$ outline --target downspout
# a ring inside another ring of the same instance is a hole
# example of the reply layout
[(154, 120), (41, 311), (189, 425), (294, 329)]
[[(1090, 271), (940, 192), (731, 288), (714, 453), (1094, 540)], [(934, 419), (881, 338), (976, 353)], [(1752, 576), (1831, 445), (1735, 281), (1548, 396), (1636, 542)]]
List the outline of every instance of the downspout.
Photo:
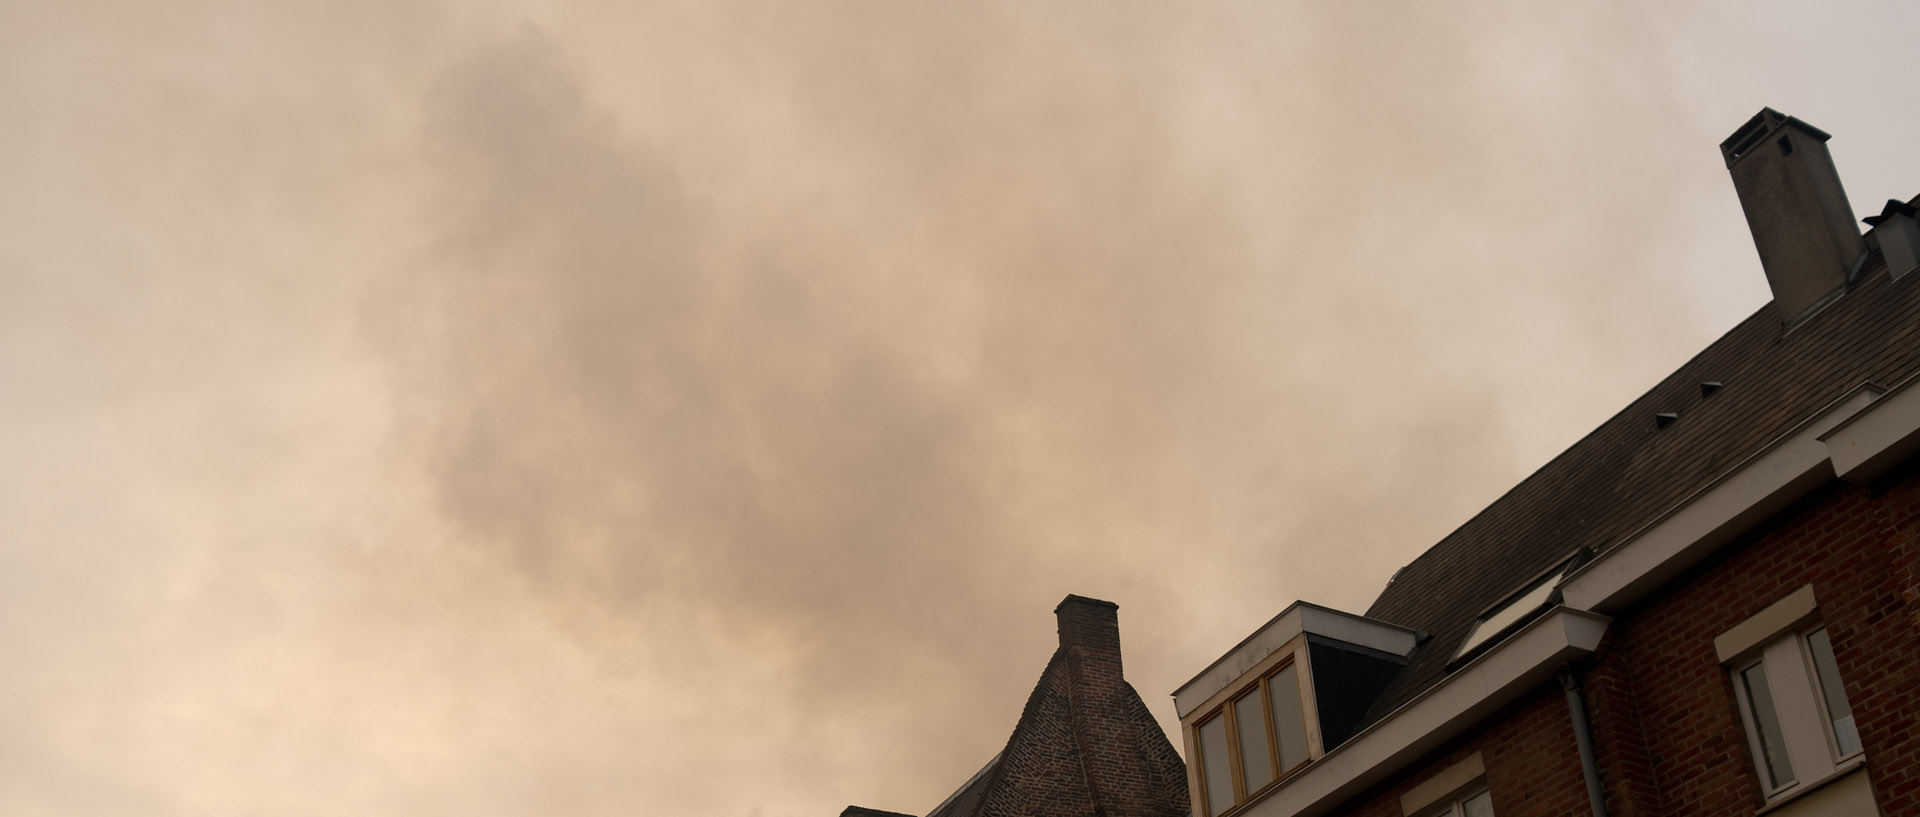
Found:
[(1588, 792), (1593, 817), (1608, 817), (1586, 708), (1577, 682), (1568, 666), (1562, 663), (1558, 676), (1565, 692), (1574, 730), (1578, 750)]

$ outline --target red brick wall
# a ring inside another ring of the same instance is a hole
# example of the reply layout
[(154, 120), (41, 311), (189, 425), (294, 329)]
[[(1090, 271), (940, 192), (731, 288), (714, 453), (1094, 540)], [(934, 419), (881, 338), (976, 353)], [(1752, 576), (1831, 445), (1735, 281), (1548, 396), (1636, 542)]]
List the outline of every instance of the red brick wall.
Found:
[[(1613, 817), (1752, 815), (1763, 804), (1730, 680), (1714, 652), (1712, 638), (1805, 584), (1811, 583), (1854, 711), (1876, 795), (1886, 815), (1920, 815), (1920, 477), (1911, 474), (1878, 492), (1838, 483), (1796, 507), (1616, 620), (1596, 657), (1577, 669), (1587, 699), (1608, 806)], [(1475, 732), (1344, 809), (1342, 813), (1371, 817), (1399, 817), (1399, 795), (1474, 751), (1482, 751), (1496, 812), (1501, 817), (1585, 815), (1587, 798), (1563, 693), (1551, 682)]]
[(1625, 660), (1608, 660), (1613, 651), (1614, 639), (1610, 638), (1602, 642), (1592, 665), (1577, 673), (1582, 684), (1609, 814), (1613, 817), (1645, 817), (1662, 814), (1654, 757), (1646, 740), (1634, 676)]
[(1616, 625), (1615, 650), (1600, 663), (1620, 663), (1631, 682), (1664, 814), (1751, 815), (1763, 802), (1731, 684), (1713, 649), (1712, 638), (1805, 584), (1812, 583), (1821, 617), (1829, 629), (1883, 812), (1890, 815), (1920, 814), (1916, 775), (1920, 770), (1920, 742), (1914, 735), (1916, 669), (1920, 669), (1920, 632), (1913, 617), (1912, 548), (1920, 480), (1909, 476), (1878, 497), (1862, 487), (1839, 485), (1761, 532)]
[(1401, 817), (1399, 798), (1410, 789), (1477, 751), (1481, 752), (1496, 813), (1501, 817), (1558, 817), (1585, 813), (1587, 796), (1565, 700), (1557, 682), (1543, 686), (1494, 719), (1484, 730), (1434, 757), (1413, 773), (1374, 793), (1342, 813), (1358, 817)]

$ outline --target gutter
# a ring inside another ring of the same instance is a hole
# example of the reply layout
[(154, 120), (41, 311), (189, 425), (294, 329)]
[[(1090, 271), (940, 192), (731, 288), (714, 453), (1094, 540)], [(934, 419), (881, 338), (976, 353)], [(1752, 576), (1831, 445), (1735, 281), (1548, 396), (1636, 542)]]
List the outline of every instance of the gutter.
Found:
[(1598, 646), (1611, 619), (1597, 614), (1561, 606), (1552, 608), (1508, 637), (1499, 648), (1482, 654), (1404, 705), (1360, 731), (1282, 784), (1238, 808), (1237, 817), (1319, 817), (1482, 721), (1501, 707), (1530, 692), (1553, 676), (1558, 665), (1592, 653)]
[[(1237, 817), (1319, 817), (1470, 728), (1501, 707), (1565, 671), (1563, 666), (1597, 648), (1611, 618), (1743, 533), (1836, 477), (1862, 484), (1920, 452), (1920, 383), (1920, 372), (1887, 390), (1864, 382), (1564, 578), (1556, 587), (1563, 601), (1419, 695), (1367, 727), (1281, 785), (1240, 807)], [(1584, 705), (1571, 675), (1563, 675), (1594, 816), (1607, 816)]]
[[(1920, 391), (1907, 388), (1916, 380), (1911, 376), (1894, 391), (1863, 383), (1620, 542), (1568, 575), (1558, 586), (1566, 604), (1582, 609), (1612, 613), (1627, 607), (1754, 526), (1837, 476), (1836, 462), (1882, 464), (1881, 454), (1920, 443)], [(1900, 408), (1883, 416), (1905, 428), (1889, 429), (1886, 422), (1870, 423), (1886, 407)], [(1830, 434), (1846, 438), (1847, 450), (1838, 457)]]

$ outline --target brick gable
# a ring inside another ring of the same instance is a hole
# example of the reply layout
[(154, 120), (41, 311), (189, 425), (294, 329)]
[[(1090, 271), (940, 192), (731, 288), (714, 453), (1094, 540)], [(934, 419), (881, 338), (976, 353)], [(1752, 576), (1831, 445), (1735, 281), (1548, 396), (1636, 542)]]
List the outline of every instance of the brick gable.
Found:
[(1034, 687), (1001, 754), (928, 817), (1186, 817), (1190, 812), (1183, 762), (1133, 687), (1124, 680), (1117, 621), (1117, 606), (1109, 602), (1069, 595), (1056, 610), (1061, 642)]

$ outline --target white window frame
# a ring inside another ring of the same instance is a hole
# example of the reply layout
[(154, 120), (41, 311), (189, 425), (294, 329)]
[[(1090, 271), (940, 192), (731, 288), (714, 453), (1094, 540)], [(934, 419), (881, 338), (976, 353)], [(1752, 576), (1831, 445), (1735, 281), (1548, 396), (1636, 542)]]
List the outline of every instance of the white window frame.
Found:
[(1423, 815), (1423, 817), (1466, 817), (1467, 813), (1465, 807), (1467, 802), (1483, 795), (1489, 796), (1489, 808), (1492, 806), (1490, 791), (1485, 784), (1481, 783), (1471, 789), (1466, 793), (1453, 798), (1445, 805)]
[[(1786, 631), (1728, 666), (1757, 782), (1768, 801), (1781, 799), (1826, 781), (1865, 753), (1861, 748), (1841, 754), (1807, 637), (1826, 626), (1817, 622)], [(1762, 666), (1793, 779), (1775, 786), (1753, 716), (1754, 709), (1741, 674), (1756, 666)], [(1845, 699), (1844, 688), (1838, 693)]]
[(1560, 603), (1558, 584), (1564, 577), (1584, 564), (1590, 556), (1581, 549), (1549, 569), (1535, 576), (1501, 601), (1482, 612), (1449, 661), (1449, 671), (1469, 658), (1484, 651), (1516, 631), (1542, 611)]

